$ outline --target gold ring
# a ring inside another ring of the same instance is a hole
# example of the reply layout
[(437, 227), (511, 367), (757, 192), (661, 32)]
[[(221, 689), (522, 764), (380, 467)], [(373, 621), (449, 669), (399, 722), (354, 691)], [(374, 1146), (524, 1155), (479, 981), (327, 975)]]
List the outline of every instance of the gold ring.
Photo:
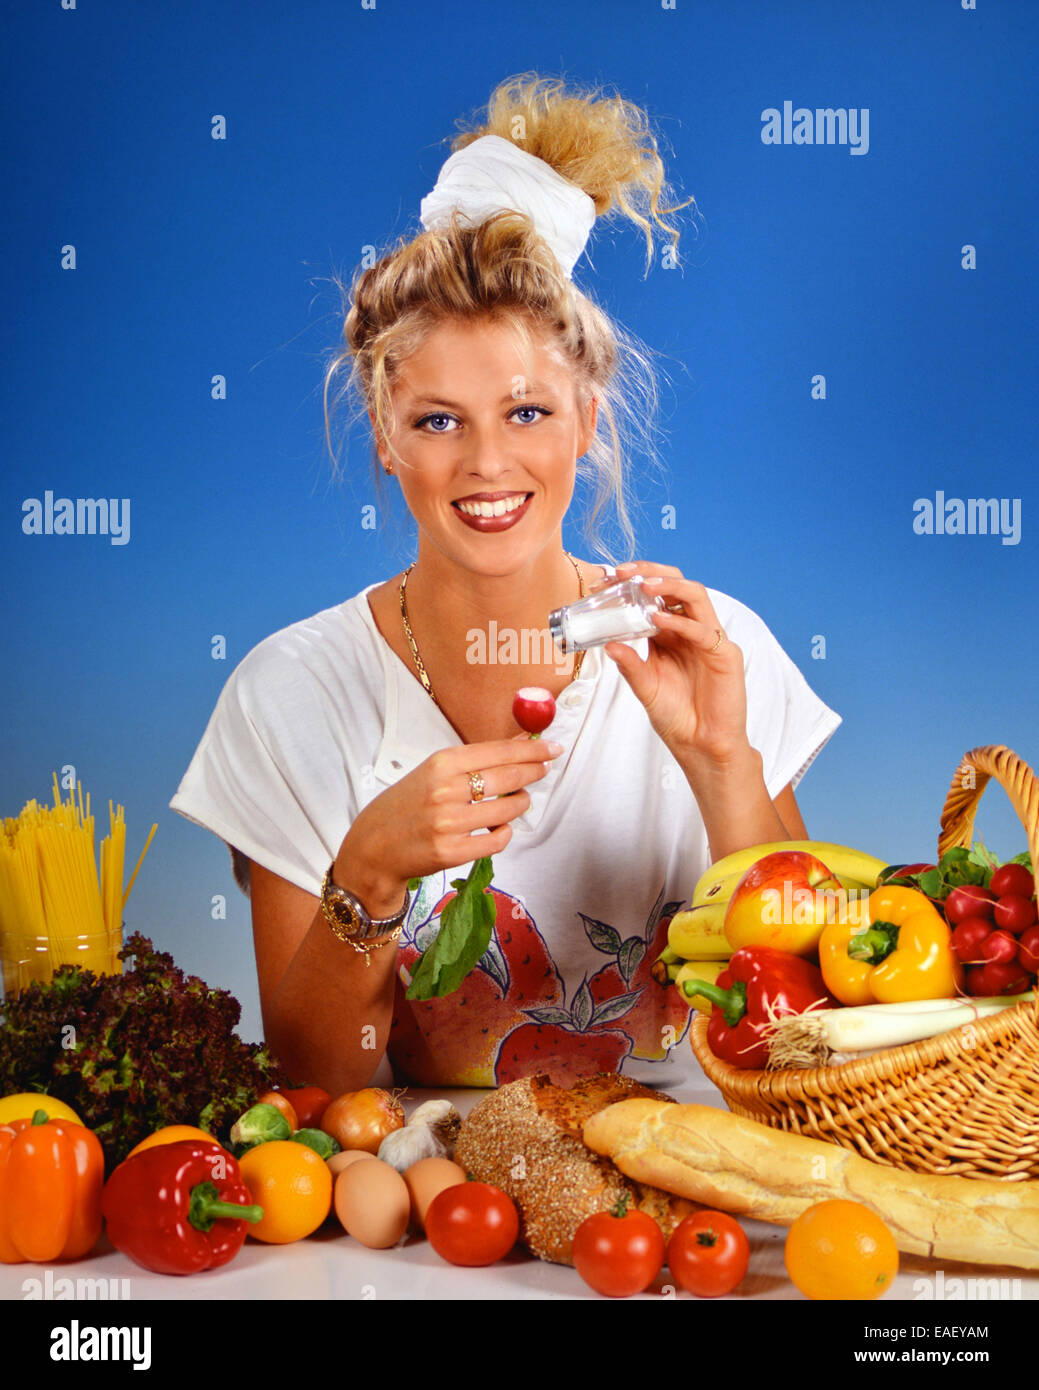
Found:
[(717, 639), (713, 647), (709, 650), (709, 654), (716, 652), (722, 643), (727, 640), (726, 636), (721, 629), (716, 629)]
[(468, 778), (472, 802), (478, 802), (484, 798), (484, 779), (479, 771), (473, 771), (468, 774)]
[(684, 610), (682, 603), (679, 603), (666, 605), (666, 611), (674, 614), (683, 615), (685, 610)]

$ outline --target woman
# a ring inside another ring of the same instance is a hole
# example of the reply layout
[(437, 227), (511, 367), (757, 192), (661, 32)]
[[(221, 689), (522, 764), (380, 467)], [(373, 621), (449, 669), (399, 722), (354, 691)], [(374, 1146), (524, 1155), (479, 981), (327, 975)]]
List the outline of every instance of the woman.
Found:
[[(627, 340), (573, 284), (572, 272), (596, 216), (618, 206), (651, 236), (650, 218), (676, 239), (659, 214), (663, 169), (640, 109), (528, 74), (500, 85), (481, 129), (461, 135), (421, 213), (425, 230), (357, 277), (344, 331), (347, 359), (372, 424), (378, 458), (418, 524), (418, 559), (404, 572), (263, 641), (233, 671), (172, 806), (228, 842), (239, 884), (250, 896), (266, 1040), (294, 1078), (341, 1091), (368, 1084), (387, 1056), (398, 1077), (429, 1085), (495, 1085), (540, 1068), (560, 1081), (607, 1068), (650, 1081), (672, 1081), (689, 1008), (648, 974), (674, 913), (712, 860), (750, 844), (806, 837), (793, 787), (841, 720), (815, 696), (760, 619), (739, 602), (656, 562), (598, 565), (565, 552), (561, 531), (583, 458), (631, 539), (620, 478), (621, 359)], [(490, 947), (456, 993), (422, 1003), (404, 999), (412, 967), (439, 927), (441, 908), (468, 864), (492, 855), (496, 922)], [(665, 601), (655, 638), (635, 648), (619, 641), (568, 657), (522, 635), (545, 635), (548, 613), (619, 575), (640, 574)], [(513, 694), (523, 686), (546, 686), (557, 699), (557, 716), (542, 740), (524, 739), (511, 716)], [(511, 661), (487, 646), (512, 633)]]

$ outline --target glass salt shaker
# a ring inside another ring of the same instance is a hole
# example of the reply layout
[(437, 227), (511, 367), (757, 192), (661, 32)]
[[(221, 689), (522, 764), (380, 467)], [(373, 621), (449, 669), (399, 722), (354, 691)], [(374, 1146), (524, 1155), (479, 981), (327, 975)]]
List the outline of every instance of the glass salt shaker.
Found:
[(626, 641), (654, 635), (660, 631), (651, 620), (652, 614), (665, 608), (662, 597), (649, 595), (643, 587), (643, 576), (636, 575), (627, 580), (616, 580), (594, 593), (549, 613), (549, 628), (551, 637), (564, 655), (614, 641)]

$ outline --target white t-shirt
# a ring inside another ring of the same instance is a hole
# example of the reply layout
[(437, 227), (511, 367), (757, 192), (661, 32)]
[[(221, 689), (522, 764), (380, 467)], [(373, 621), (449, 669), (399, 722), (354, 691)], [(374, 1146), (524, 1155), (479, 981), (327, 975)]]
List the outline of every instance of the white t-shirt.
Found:
[[(649, 968), (666, 943), (667, 920), (687, 902), (710, 861), (705, 828), (690, 786), (613, 662), (595, 647), (586, 653), (579, 678), (561, 693), (554, 722), (544, 736), (565, 746), (546, 777), (530, 787), (531, 810), (513, 822), (513, 839), (493, 860), (496, 921), (490, 949), (459, 990), (441, 999), (411, 1003), (403, 998), (410, 968), (437, 929), (440, 909), (467, 865), (428, 876), (413, 896), (398, 949), (398, 979), (388, 1055), (398, 1079), (426, 1086), (493, 1086), (542, 1069), (563, 1083), (597, 1070), (616, 1070), (650, 1084), (675, 1085), (696, 1062), (685, 1038), (691, 1012), (675, 990), (652, 981)], [(373, 584), (354, 597), (262, 639), (232, 671), (170, 807), (227, 842), (237, 882), (248, 893), (248, 858), (314, 895), (358, 811), (437, 750), (460, 742), (449, 722), (377, 629), (367, 598)], [(812, 690), (761, 619), (738, 600), (707, 590), (728, 637), (742, 648), (746, 673), (749, 743), (760, 752), (769, 796), (798, 781), (842, 720)], [(645, 657), (645, 638), (634, 648)]]

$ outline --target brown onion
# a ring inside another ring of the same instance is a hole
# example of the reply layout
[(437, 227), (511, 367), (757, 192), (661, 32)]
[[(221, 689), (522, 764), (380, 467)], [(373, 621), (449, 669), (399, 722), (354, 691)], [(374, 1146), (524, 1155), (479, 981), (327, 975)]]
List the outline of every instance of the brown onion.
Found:
[(320, 1128), (335, 1138), (343, 1150), (361, 1150), (376, 1155), (383, 1139), (389, 1134), (403, 1127), (405, 1123), (405, 1113), (399, 1099), (402, 1092), (389, 1092), (381, 1088), (370, 1087), (341, 1095), (332, 1101), (321, 1117)]

